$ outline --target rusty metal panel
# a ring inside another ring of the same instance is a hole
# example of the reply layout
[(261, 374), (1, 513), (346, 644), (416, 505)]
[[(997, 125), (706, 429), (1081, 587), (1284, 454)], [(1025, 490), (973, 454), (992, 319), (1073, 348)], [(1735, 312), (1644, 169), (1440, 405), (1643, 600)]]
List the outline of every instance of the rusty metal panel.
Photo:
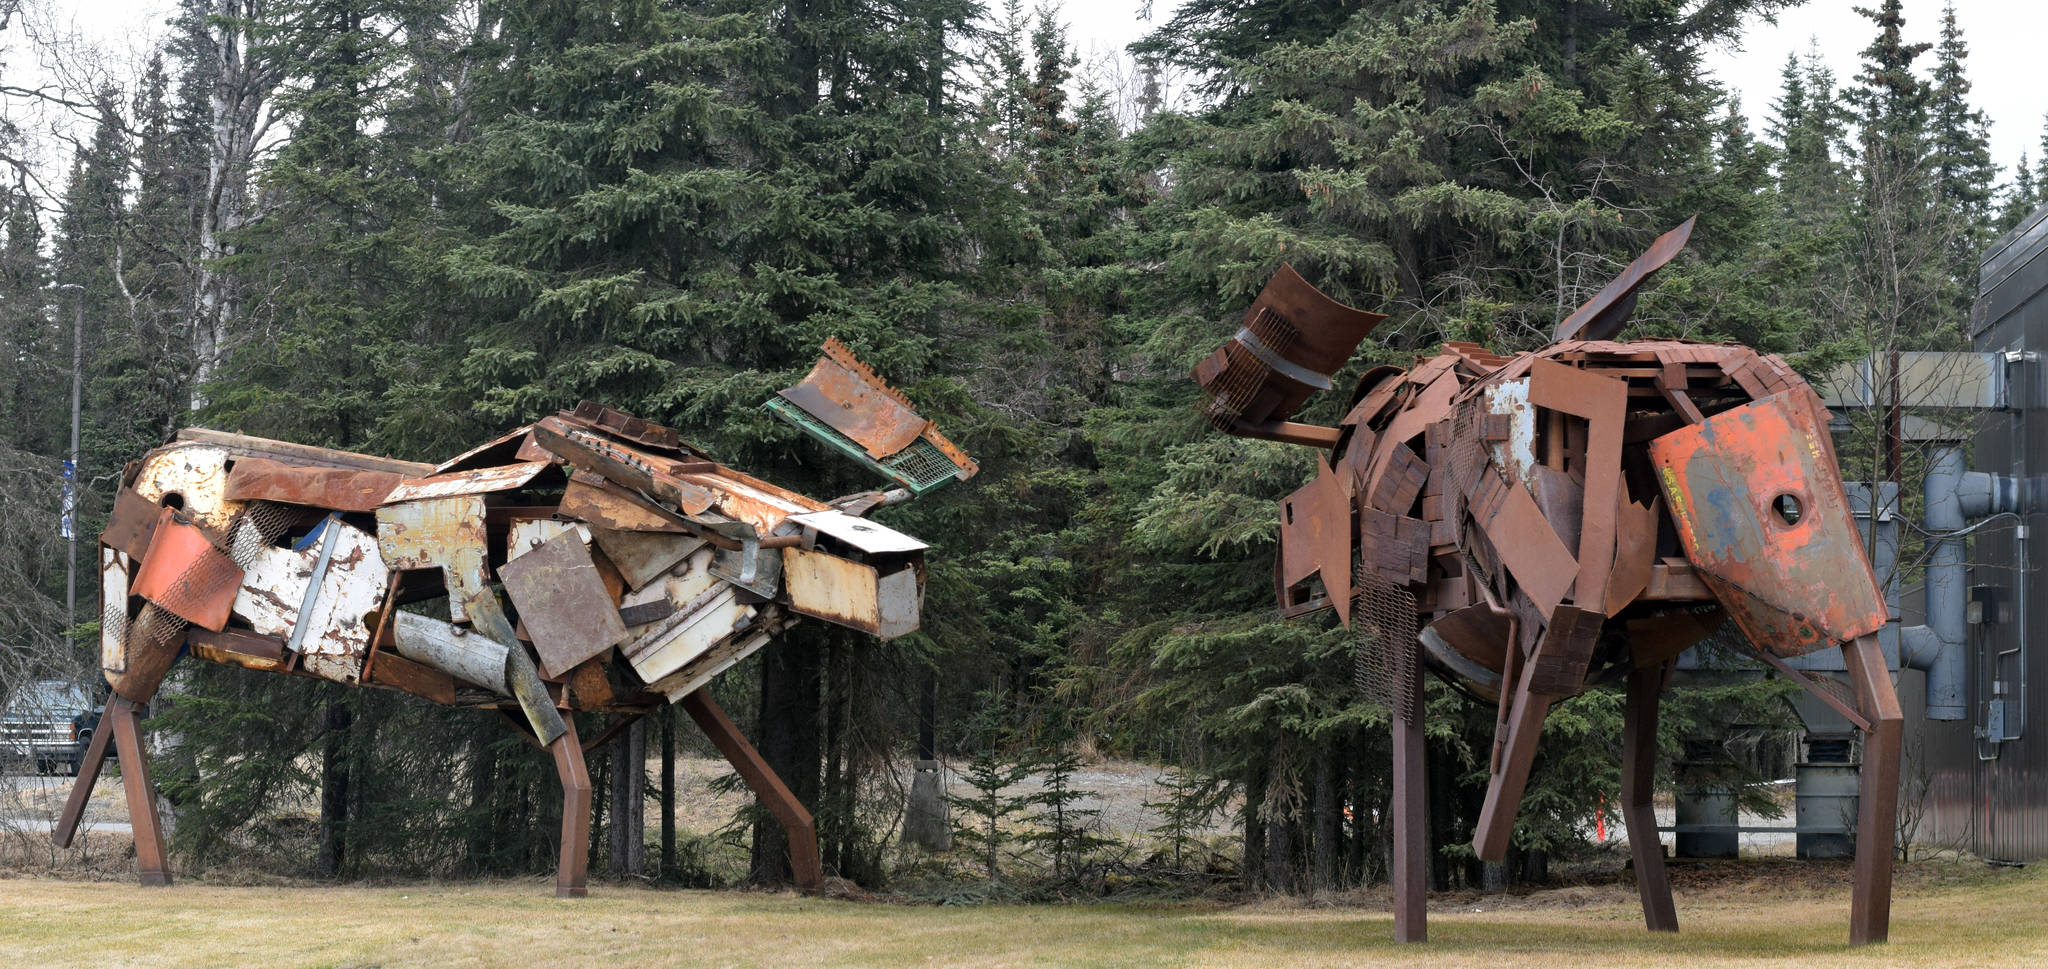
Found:
[(675, 430), (593, 401), (583, 400), (571, 411), (560, 412), (558, 416), (569, 421), (585, 425), (637, 444), (662, 450), (677, 451), (684, 447)]
[[(1297, 587), (1312, 575), (1320, 575), (1331, 603), (1349, 603), (1351, 592), (1351, 560), (1354, 539), (1352, 505), (1347, 476), (1336, 474), (1320, 456), (1316, 478), (1281, 502), (1281, 606), (1285, 608), (1307, 604)], [(1349, 608), (1339, 608), (1340, 619), (1349, 627)]]
[(916, 630), (920, 601), (916, 570), (908, 565), (883, 576), (875, 567), (822, 552), (793, 547), (782, 550), (785, 588), (792, 611), (873, 634), (886, 641)]
[(395, 473), (310, 466), (295, 466), (260, 458), (244, 458), (235, 462), (227, 477), (225, 495), (229, 501), (263, 500), (349, 512), (373, 512), (387, 497), (405, 478)]
[(590, 472), (579, 471), (572, 476), (559, 505), (560, 514), (613, 530), (681, 533), (688, 530), (683, 519), (676, 514), (611, 483), (601, 476)]
[(287, 672), (290, 668), (290, 661), (283, 642), (275, 637), (262, 635), (248, 630), (231, 628), (218, 632), (196, 629), (188, 631), (187, 642), (193, 656), (201, 660), (269, 672)]
[(1479, 474), (1480, 481), (1470, 500), (1471, 512), (1490, 543), (1519, 585), (1546, 617), (1554, 611), (1577, 579), (1578, 567), (1575, 557), (1556, 532), (1529, 491), (1502, 478), (1496, 470)]
[(228, 619), (243, 572), (228, 556), (214, 547), (199, 528), (180, 520), (173, 509), (164, 508), (148, 553), (143, 559), (132, 586), (132, 594), (143, 597), (178, 617), (217, 632), (224, 627)]
[(107, 525), (100, 537), (100, 543), (118, 549), (132, 559), (139, 560), (146, 552), (160, 517), (161, 508), (132, 488), (122, 488), (117, 494)]
[[(1826, 433), (1796, 394), (1782, 394), (1749, 403), (1656, 439), (1650, 445), (1664, 495), (1689, 560), (1756, 646), (1787, 659), (1874, 632), (1885, 624), (1887, 611), (1849, 512), (1847, 498), (1819, 438)], [(1797, 503), (1796, 517), (1780, 512), (1785, 498)]]
[(458, 455), (433, 467), (429, 473), (408, 475), (409, 479), (441, 475), (456, 471), (498, 467), (525, 461), (540, 460), (539, 456), (527, 457), (519, 455), (531, 438), (532, 425), (524, 425)]
[(532, 461), (492, 468), (458, 471), (405, 481), (392, 489), (384, 501), (389, 504), (471, 495), (479, 495), (522, 487), (552, 465), (546, 461)]
[(241, 509), (241, 503), (228, 501), (225, 496), (229, 451), (224, 447), (196, 443), (172, 445), (152, 451), (144, 460), (132, 486), (139, 496), (153, 505), (165, 505), (166, 497), (175, 495), (183, 517), (192, 523), (217, 532), (224, 532), (235, 514)]
[(294, 465), (312, 465), (387, 472), (409, 477), (421, 476), (432, 473), (433, 465), (231, 433), (202, 428), (185, 428), (177, 432), (176, 441), (222, 448), (229, 457), (236, 459), (252, 457), (267, 458)]
[(675, 566), (708, 544), (705, 539), (694, 536), (648, 532), (619, 531), (603, 528), (591, 528), (591, 532), (598, 546), (616, 569), (629, 590), (638, 589), (667, 573)]
[(1577, 339), (1608, 340), (1618, 334), (1634, 308), (1638, 288), (1679, 253), (1685, 247), (1696, 220), (1689, 218), (1685, 223), (1661, 236), (1594, 297), (1557, 325), (1552, 341), (1560, 342)]
[(824, 354), (800, 383), (779, 392), (780, 396), (862, 446), (873, 458), (883, 458), (900, 452), (918, 438), (929, 425), (901, 395), (893, 391), (834, 338), (827, 341)]
[(563, 533), (500, 569), (500, 578), (533, 639), (544, 677), (559, 680), (575, 667), (626, 639), (626, 628), (583, 540), (572, 531)]
[(403, 656), (384, 651), (369, 669), (366, 682), (403, 691), (443, 705), (453, 705), (456, 701), (456, 680), (443, 672), (409, 660)]
[(373, 535), (331, 518), (321, 528), (316, 540), (297, 550), (270, 546), (257, 552), (234, 600), (234, 613), (258, 633), (297, 643), (299, 668), (314, 675), (346, 684), (358, 683), (374, 632), (365, 621), (382, 608), (390, 574)]
[(772, 534), (783, 522), (795, 515), (834, 510), (828, 505), (730, 469), (720, 467), (710, 472), (686, 473), (677, 475), (682, 481), (703, 489), (713, 495), (713, 507), (720, 513), (753, 526), (762, 535)]
[(790, 521), (845, 543), (862, 552), (870, 554), (893, 554), (923, 551), (929, 548), (925, 543), (879, 523), (834, 510), (792, 515)]

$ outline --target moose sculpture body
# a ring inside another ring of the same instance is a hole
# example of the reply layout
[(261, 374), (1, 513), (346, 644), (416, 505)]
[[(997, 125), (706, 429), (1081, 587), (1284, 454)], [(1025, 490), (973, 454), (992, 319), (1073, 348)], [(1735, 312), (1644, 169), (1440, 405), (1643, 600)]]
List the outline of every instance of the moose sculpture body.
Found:
[[(1224, 432), (1322, 449), (1316, 478), (1283, 501), (1275, 586), (1286, 616), (1331, 609), (1358, 636), (1360, 684), (1393, 709), (1395, 935), (1402, 942), (1425, 939), (1426, 838), (1420, 674), (1425, 667), (1498, 707), (1489, 783), (1473, 841), (1481, 860), (1502, 860), (1550, 705), (1603, 682), (1626, 681), (1622, 801), (1646, 923), (1652, 931), (1676, 931), (1677, 921), (1651, 806), (1659, 697), (1677, 655), (1732, 617), (1755, 655), (1838, 710), (1864, 731), (1850, 938), (1856, 945), (1886, 938), (1902, 718), (1877, 635), (1888, 614), (1850, 513), (1819, 397), (1781, 360), (1741, 346), (1674, 341), (1613, 342), (1634, 306), (1638, 287), (1683, 248), (1692, 221), (1663, 236), (1604, 290), (1559, 325), (1548, 348), (1507, 357), (1455, 342), (1410, 368), (1378, 367), (1361, 377), (1339, 428), (1289, 421), (1384, 317), (1336, 304), (1284, 265), (1246, 313), (1242, 330), (1195, 368), (1209, 422)], [(1791, 669), (1783, 660), (1834, 647), (1843, 650), (1850, 688)]]
[[(835, 340), (807, 378), (768, 404), (770, 411), (889, 478), (897, 487), (821, 502), (720, 465), (664, 427), (588, 402), (434, 466), (196, 429), (128, 466), (100, 549), (102, 670), (113, 693), (53, 837), (70, 844), (112, 738), (118, 749), (143, 884), (167, 884), (170, 876), (137, 718), (180, 655), (258, 670), (405, 691), (437, 703), (497, 710), (554, 759), (564, 793), (557, 894), (585, 894), (591, 791), (583, 754), (663, 703), (680, 702), (787, 830), (792, 871), (801, 888), (817, 888), (822, 872), (812, 818), (708, 695), (710, 681), (805, 615), (891, 639), (917, 629), (924, 585), (923, 543), (863, 517), (872, 510), (976, 473), (973, 462)], [(583, 743), (567, 710), (616, 716), (600, 736)]]

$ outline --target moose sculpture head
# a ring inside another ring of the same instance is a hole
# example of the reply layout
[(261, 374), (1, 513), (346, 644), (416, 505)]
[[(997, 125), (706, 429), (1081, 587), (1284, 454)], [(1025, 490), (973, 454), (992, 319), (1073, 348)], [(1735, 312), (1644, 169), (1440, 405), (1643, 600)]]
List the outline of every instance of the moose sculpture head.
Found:
[[(1675, 932), (1677, 922), (1651, 807), (1658, 699), (1678, 655), (1732, 617), (1753, 656), (1817, 695), (1865, 731), (1851, 920), (1852, 943), (1883, 941), (1887, 931), (1902, 716), (1876, 635), (1888, 613), (1850, 514), (1819, 397), (1780, 359), (1737, 345), (1665, 341), (1615, 342), (1642, 284), (1684, 247), (1692, 221), (1661, 237), (1599, 294), (1558, 325), (1549, 347), (1505, 357), (1459, 342), (1409, 368), (1372, 368), (1358, 382), (1338, 428), (1291, 421), (1383, 317), (1336, 304), (1284, 265), (1251, 306), (1238, 333), (1195, 368), (1207, 419), (1223, 432), (1321, 449), (1316, 478), (1282, 501), (1276, 590), (1285, 616), (1331, 609), (1358, 636), (1360, 683), (1394, 710), (1394, 877), (1396, 938), (1425, 938), (1425, 851), (1421, 675), (1424, 668), (1498, 706), (1489, 782), (1472, 844), (1480, 859), (1502, 860), (1550, 705), (1604, 682), (1627, 682), (1622, 801), (1648, 928)], [(1841, 648), (1852, 688), (1791, 669), (1784, 659)]]
[[(816, 889), (822, 876), (811, 817), (711, 699), (706, 684), (804, 616), (892, 639), (918, 629), (924, 583), (924, 544), (863, 516), (977, 471), (976, 465), (835, 339), (807, 377), (767, 404), (770, 411), (890, 479), (894, 487), (821, 502), (721, 465), (669, 429), (587, 401), (434, 466), (204, 430), (189, 430), (128, 466), (100, 547), (102, 668), (113, 695), (54, 834), (59, 846), (70, 843), (112, 738), (119, 750), (142, 882), (166, 885), (170, 877), (136, 717), (181, 655), (263, 671), (403, 691), (437, 703), (497, 710), (553, 758), (565, 790), (557, 894), (584, 895), (591, 792), (582, 754), (664, 703), (680, 702), (788, 830), (792, 869), (801, 888)], [(564, 710), (615, 715), (603, 734), (584, 743)]]

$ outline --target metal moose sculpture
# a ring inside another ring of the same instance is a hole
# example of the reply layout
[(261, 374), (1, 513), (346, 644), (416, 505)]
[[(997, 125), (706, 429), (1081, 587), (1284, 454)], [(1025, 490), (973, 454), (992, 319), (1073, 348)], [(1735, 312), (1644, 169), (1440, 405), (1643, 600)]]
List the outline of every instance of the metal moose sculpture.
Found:
[[(1375, 367), (1360, 378), (1338, 428), (1290, 421), (1384, 317), (1335, 303), (1284, 265), (1248, 310), (1238, 333), (1195, 368), (1207, 420), (1225, 433), (1310, 446), (1323, 451), (1316, 478), (1283, 501), (1275, 584), (1285, 616), (1332, 608), (1358, 638), (1360, 685), (1393, 710), (1395, 936), (1403, 942), (1425, 939), (1426, 846), (1421, 680), (1424, 667), (1498, 706), (1489, 783), (1472, 844), (1481, 860), (1502, 860), (1550, 705), (1603, 682), (1627, 681), (1622, 800), (1647, 927), (1672, 932), (1678, 926), (1651, 805), (1659, 697), (1676, 657), (1731, 616), (1761, 659), (1836, 709), (1865, 732), (1850, 932), (1852, 944), (1884, 941), (1887, 932), (1902, 716), (1876, 635), (1888, 613), (1849, 511), (1820, 398), (1780, 359), (1736, 345), (1667, 341), (1613, 342), (1634, 307), (1638, 288), (1684, 246), (1692, 221), (1663, 236), (1601, 292), (1557, 326), (1551, 346), (1508, 358), (1459, 342), (1410, 368)], [(1783, 660), (1831, 647), (1843, 650), (1850, 687), (1792, 669)]]
[[(835, 340), (810, 374), (767, 405), (772, 412), (892, 480), (894, 487), (822, 503), (721, 465), (666, 428), (587, 401), (435, 466), (196, 429), (129, 465), (100, 546), (102, 667), (113, 694), (54, 833), (58, 845), (70, 844), (112, 738), (119, 753), (142, 883), (164, 885), (171, 879), (137, 719), (177, 659), (187, 651), (197, 659), (411, 693), (437, 703), (496, 710), (552, 756), (564, 791), (557, 895), (585, 894), (591, 791), (583, 754), (666, 702), (680, 702), (787, 830), (793, 875), (804, 890), (817, 889), (822, 875), (813, 820), (703, 688), (804, 615), (893, 639), (919, 627), (926, 545), (864, 517), (870, 511), (974, 474), (977, 465)], [(582, 742), (566, 710), (616, 715), (599, 736)]]

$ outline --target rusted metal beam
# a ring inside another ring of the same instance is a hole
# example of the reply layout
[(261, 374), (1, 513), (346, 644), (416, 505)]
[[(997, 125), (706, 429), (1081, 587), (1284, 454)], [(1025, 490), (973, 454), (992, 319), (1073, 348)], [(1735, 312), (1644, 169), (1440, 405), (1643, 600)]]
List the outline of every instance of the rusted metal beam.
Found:
[(1868, 633), (1843, 647), (1849, 678), (1867, 722), (1859, 782), (1858, 820), (1852, 886), (1850, 943), (1854, 945), (1881, 943), (1888, 940), (1888, 933), (1902, 748), (1903, 716), (1877, 636)]
[(163, 833), (146, 754), (140, 732), (136, 704), (117, 696), (107, 704), (99, 730), (112, 730), (122, 769), (123, 784), (134, 841), (140, 883), (145, 886), (168, 886), (171, 882)]
[[(103, 768), (110, 740), (113, 735), (107, 713), (103, 710), (100, 722), (77, 769), (73, 786), (52, 833), (53, 842), (59, 848), (67, 848), (71, 846), (83, 814)], [(117, 704), (132, 708), (130, 701), (115, 695), (109, 699), (105, 709), (110, 710)]]
[(572, 717), (566, 719), (563, 733), (547, 746), (554, 760), (563, 794), (556, 892), (558, 898), (578, 898), (587, 896), (587, 872), (592, 788), (584, 758), (584, 747), (580, 745)]
[(814, 821), (810, 813), (786, 786), (705, 690), (701, 689), (682, 697), (681, 705), (779, 821), (787, 836), (792, 872), (798, 887), (808, 893), (816, 893), (822, 884), (822, 868)]
[(1623, 735), (1621, 800), (1624, 820), (1630, 844), (1636, 882), (1647, 928), (1654, 932), (1676, 932), (1679, 928), (1653, 806), (1657, 749), (1659, 701), (1671, 668), (1666, 664), (1632, 670), (1627, 681)]

